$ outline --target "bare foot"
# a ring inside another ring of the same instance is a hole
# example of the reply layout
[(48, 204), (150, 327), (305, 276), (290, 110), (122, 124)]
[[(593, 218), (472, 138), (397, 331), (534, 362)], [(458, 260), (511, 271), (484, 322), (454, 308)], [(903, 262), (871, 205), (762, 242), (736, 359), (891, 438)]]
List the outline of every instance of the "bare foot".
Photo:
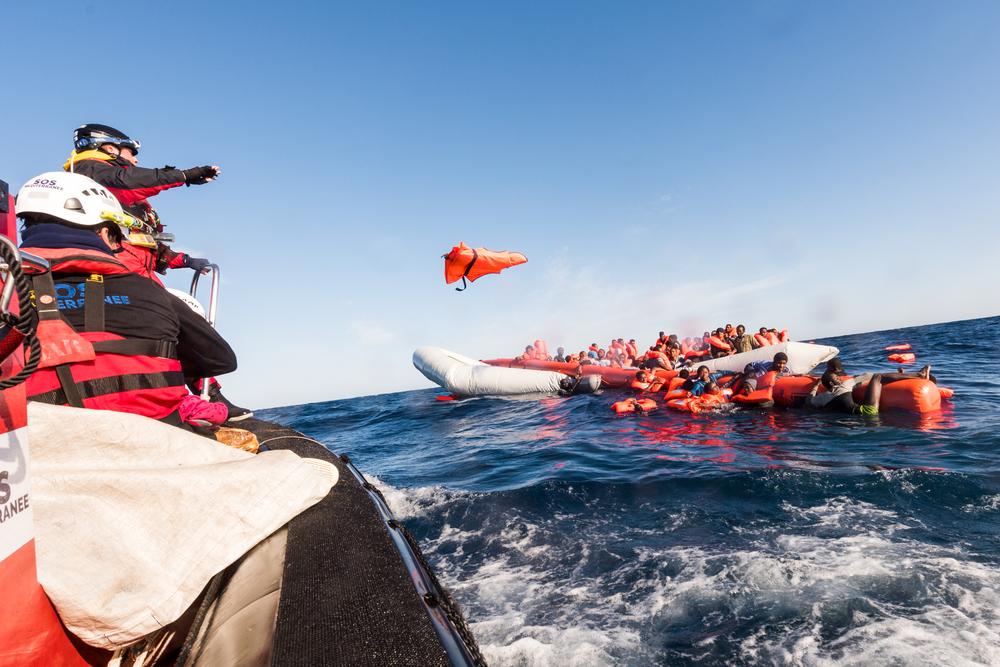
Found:
[(919, 370), (917, 374), (921, 376), (925, 379), (929, 379), (930, 375), (931, 366), (928, 364)]

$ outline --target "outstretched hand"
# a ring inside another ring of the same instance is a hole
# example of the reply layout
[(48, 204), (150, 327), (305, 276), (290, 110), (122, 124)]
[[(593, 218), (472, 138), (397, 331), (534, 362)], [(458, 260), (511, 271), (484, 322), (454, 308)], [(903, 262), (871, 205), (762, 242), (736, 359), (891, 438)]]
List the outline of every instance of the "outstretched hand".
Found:
[(190, 268), (203, 274), (206, 274), (210, 271), (209, 266), (211, 263), (208, 259), (192, 257), (188, 255), (184, 258), (183, 266), (186, 268)]
[(216, 179), (221, 173), (220, 168), (216, 165), (198, 167), (182, 170), (187, 185), (199, 185), (207, 183)]

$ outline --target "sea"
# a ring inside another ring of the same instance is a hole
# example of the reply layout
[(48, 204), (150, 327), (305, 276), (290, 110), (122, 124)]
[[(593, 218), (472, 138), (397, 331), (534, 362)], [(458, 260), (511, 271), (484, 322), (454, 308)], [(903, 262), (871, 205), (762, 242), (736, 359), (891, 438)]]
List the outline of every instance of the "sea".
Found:
[(423, 390), (274, 409), (262, 414), (305, 432), (338, 453), (347, 453), (383, 491), (393, 509), (419, 540), (428, 559), (462, 607), (491, 666), (578, 665), (1000, 665), (1000, 317), (822, 339), (839, 348), (847, 372), (890, 371), (884, 346), (910, 342), (920, 364), (929, 363), (940, 384), (956, 391), (940, 412), (924, 417), (886, 413), (874, 418), (783, 409), (690, 415), (662, 409), (646, 415), (615, 415), (610, 407), (625, 391), (586, 396), (435, 400), (444, 390)]

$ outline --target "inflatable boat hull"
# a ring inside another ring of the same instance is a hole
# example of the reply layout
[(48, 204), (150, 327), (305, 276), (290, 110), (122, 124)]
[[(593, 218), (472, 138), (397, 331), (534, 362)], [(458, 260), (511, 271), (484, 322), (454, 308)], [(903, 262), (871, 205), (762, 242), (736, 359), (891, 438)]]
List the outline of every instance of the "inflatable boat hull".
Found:
[(835, 357), (840, 353), (837, 347), (798, 342), (787, 342), (760, 348), (752, 351), (714, 359), (707, 359), (695, 361), (695, 367), (706, 366), (713, 372), (722, 371), (741, 372), (748, 363), (760, 361), (771, 361), (776, 353), (783, 352), (788, 355), (788, 367), (791, 374), (802, 374), (809, 373), (817, 366)]
[(431, 347), (420, 347), (413, 353), (413, 365), (429, 380), (458, 396), (466, 397), (519, 395), (541, 393), (557, 393), (560, 388), (560, 381), (566, 374), (548, 370), (533, 370), (490, 365), (441, 348)]
[(635, 378), (636, 368), (621, 368), (602, 366), (591, 364), (580, 365), (574, 362), (562, 362), (538, 360), (519, 360), (508, 358), (483, 360), (483, 363), (493, 366), (511, 368), (553, 371), (569, 375), (575, 375), (579, 369), (580, 374), (586, 376), (596, 376), (600, 377), (604, 386), (612, 388), (627, 388)]

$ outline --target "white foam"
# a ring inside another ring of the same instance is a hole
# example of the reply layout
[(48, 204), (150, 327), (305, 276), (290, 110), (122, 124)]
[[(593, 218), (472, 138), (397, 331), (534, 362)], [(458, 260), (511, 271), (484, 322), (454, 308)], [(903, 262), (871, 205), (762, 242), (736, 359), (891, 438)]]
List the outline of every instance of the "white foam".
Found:
[(445, 489), (439, 486), (419, 487), (400, 489), (389, 484), (372, 475), (366, 475), (366, 479), (372, 483), (382, 494), (394, 516), (399, 519), (411, 518), (423, 515), (437, 507), (448, 503), (462, 493)]
[(962, 511), (968, 513), (990, 512), (1000, 509), (1000, 494), (982, 496), (977, 503), (970, 503), (962, 507)]
[[(437, 535), (422, 544), (441, 577), (465, 609), (488, 663), (501, 666), (604, 665), (663, 661), (654, 648), (676, 628), (706, 628), (705, 634), (691, 636), (691, 650), (711, 657), (720, 636), (711, 629), (732, 626), (725, 620), (768, 611), (768, 619), (741, 642), (733, 659), (752, 663), (813, 666), (838, 665), (1000, 665), (1000, 569), (968, 558), (960, 546), (932, 546), (907, 536), (921, 522), (865, 502), (841, 496), (810, 506), (783, 505), (791, 520), (768, 529), (745, 530), (739, 539), (755, 538), (741, 549), (714, 548), (710, 545), (636, 548), (628, 558), (604, 547), (621, 532), (588, 515), (575, 539), (549, 532), (574, 520), (570, 515), (535, 522), (511, 515), (502, 529), (445, 524)], [(422, 515), (463, 495), (436, 487), (400, 490), (375, 480), (395, 512), (404, 517)], [(664, 534), (690, 520), (682, 511), (662, 518)], [(985, 496), (976, 505), (976, 511), (1000, 504), (1000, 496)], [(595, 567), (598, 556), (613, 566)], [(486, 545), (472, 553), (469, 544)]]

